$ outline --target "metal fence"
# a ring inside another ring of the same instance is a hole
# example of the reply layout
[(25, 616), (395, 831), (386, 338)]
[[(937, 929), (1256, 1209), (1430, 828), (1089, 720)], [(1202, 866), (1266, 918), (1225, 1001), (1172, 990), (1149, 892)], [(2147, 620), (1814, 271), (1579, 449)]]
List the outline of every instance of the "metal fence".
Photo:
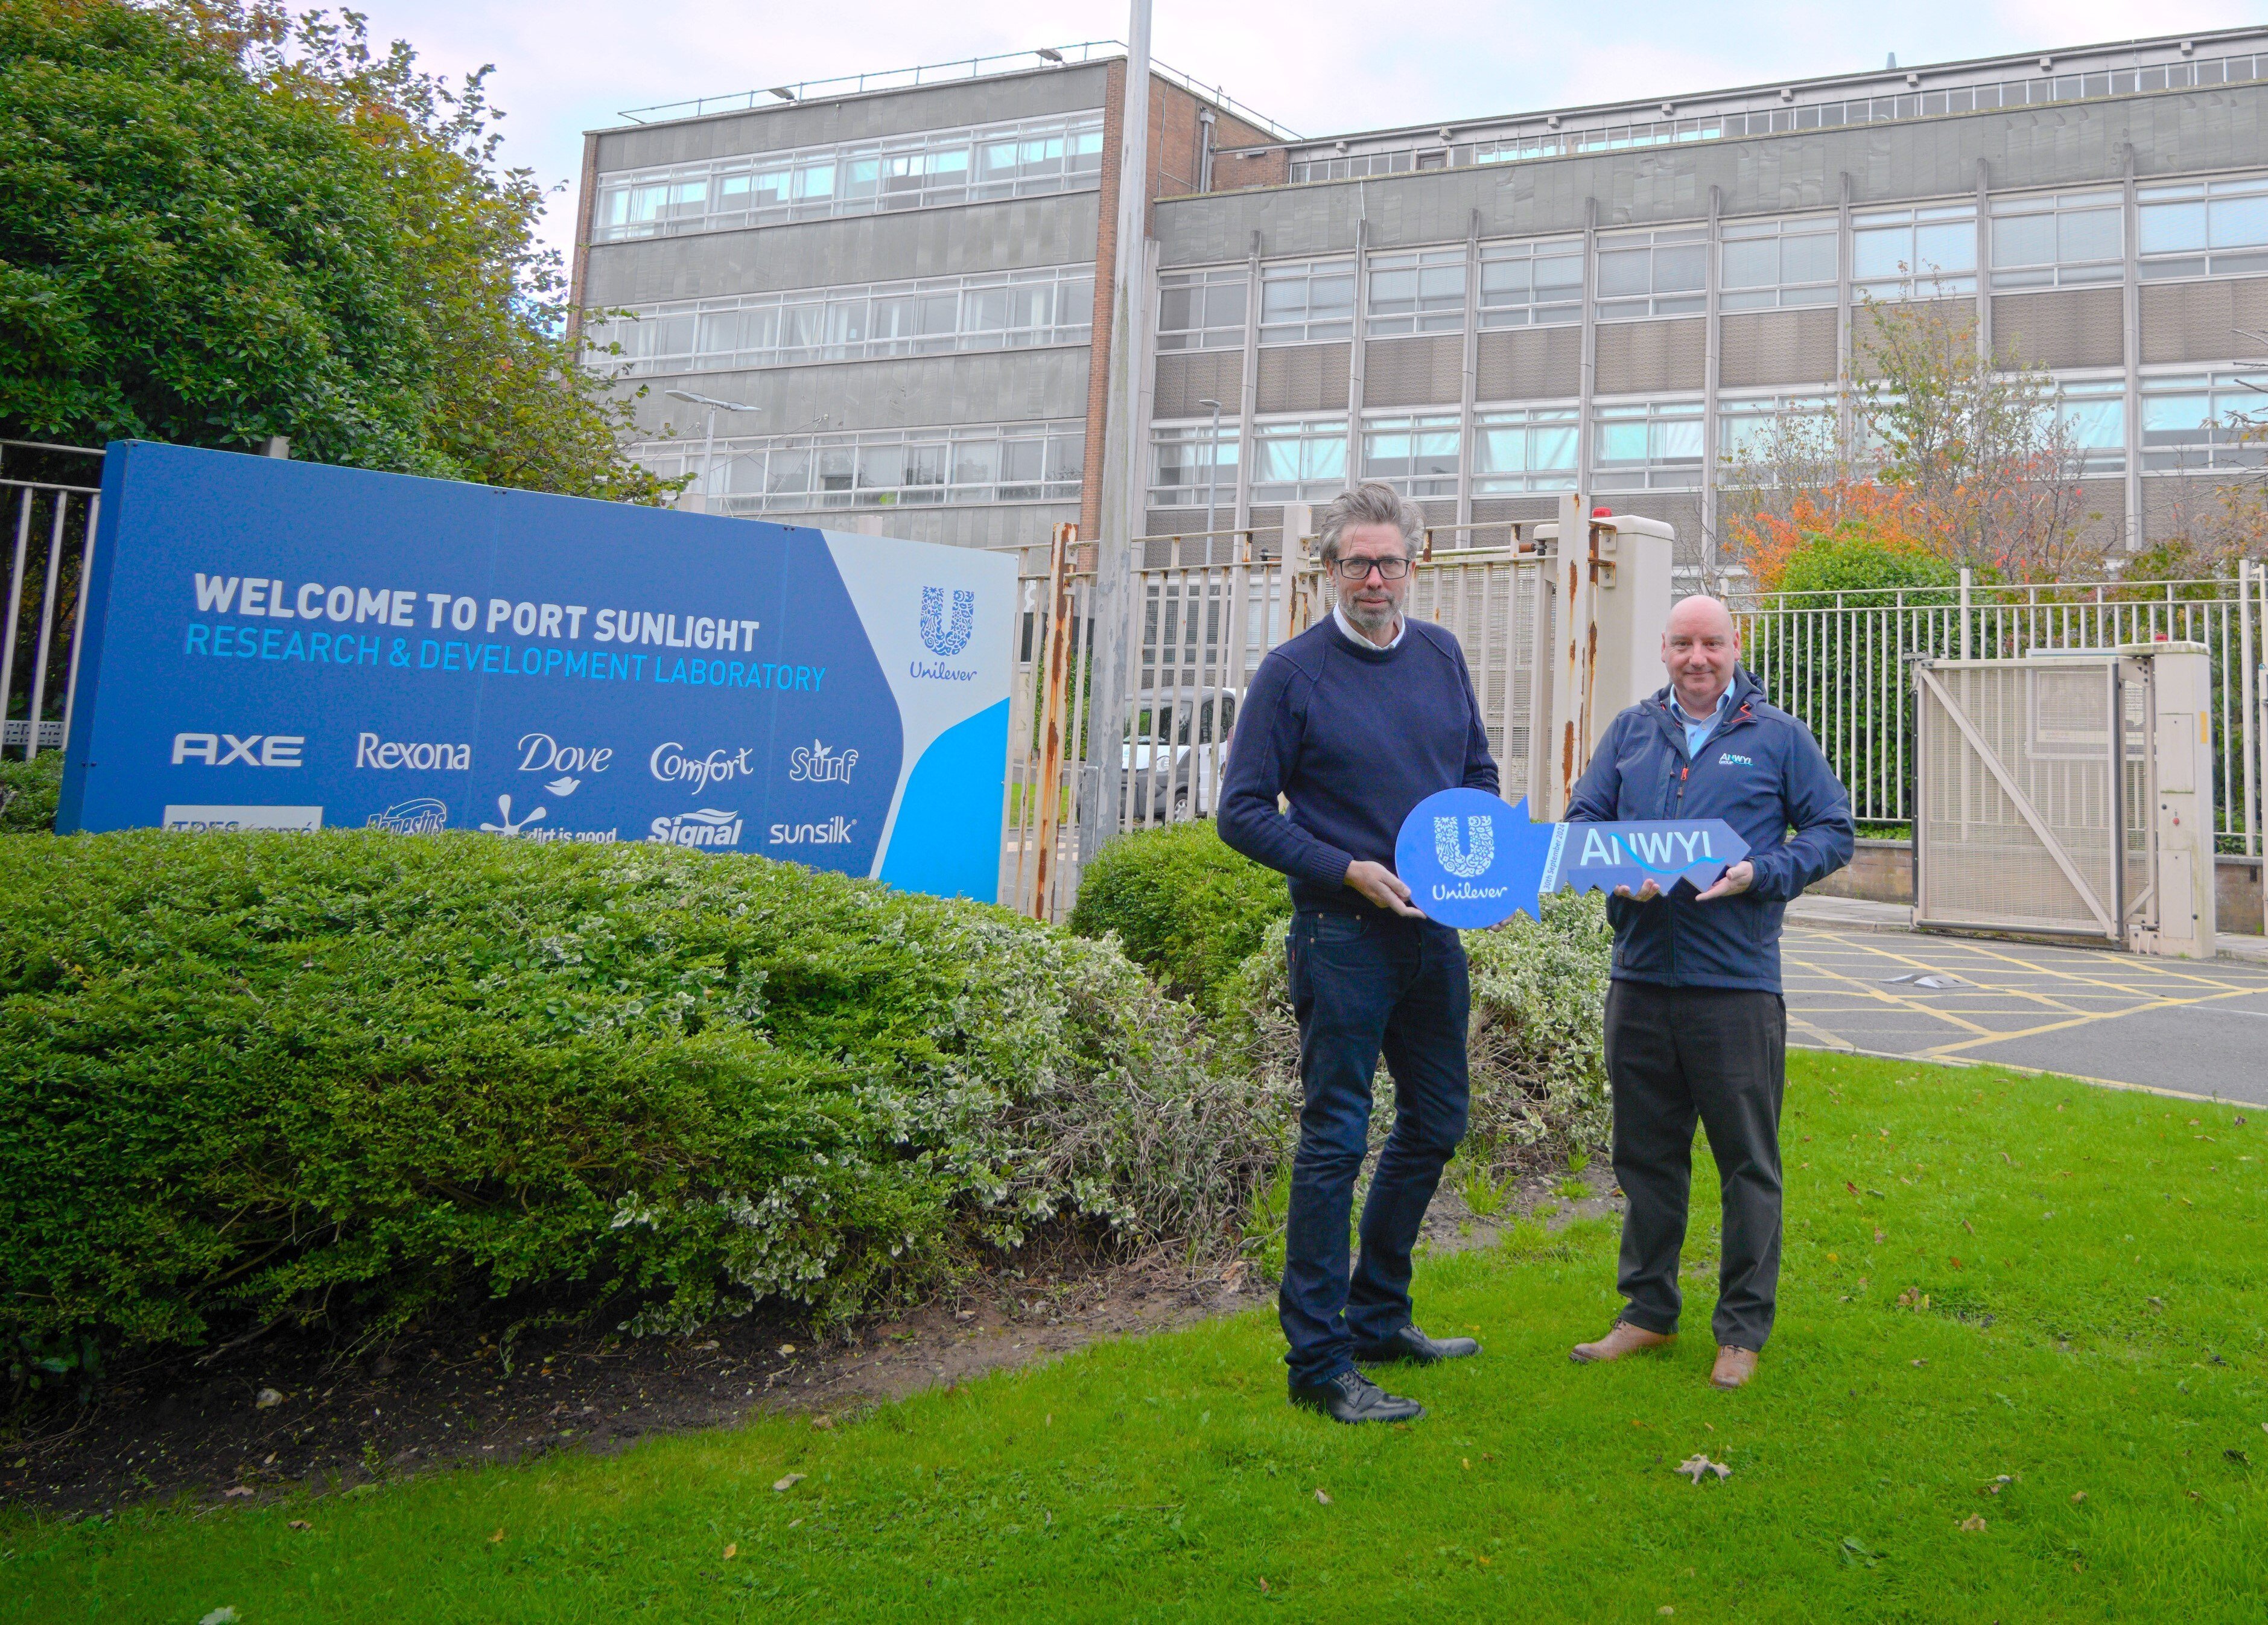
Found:
[(1905, 824), (1911, 819), (1912, 657), (2013, 659), (2047, 650), (2095, 649), (2164, 640), (2199, 642), (2210, 651), (2213, 671), (2216, 832), (2224, 849), (2257, 856), (2262, 850), (2263, 654), (2268, 654), (2268, 568), (2246, 560), (2232, 578), (2003, 586), (1962, 582), (1948, 587), (1748, 595), (1734, 601), (1746, 663), (1776, 703), (1809, 724), (1852, 797), (1854, 816), (1862, 824)]
[(100, 498), (98, 487), (52, 478), (18, 477), (10, 471), (28, 466), (42, 473), (79, 459), (100, 459), (101, 452), (31, 442), (0, 442), (0, 513), (4, 513), (8, 593), (0, 612), (0, 755), (27, 758), (63, 749), (69, 735), (84, 613), (83, 585), (91, 560)]

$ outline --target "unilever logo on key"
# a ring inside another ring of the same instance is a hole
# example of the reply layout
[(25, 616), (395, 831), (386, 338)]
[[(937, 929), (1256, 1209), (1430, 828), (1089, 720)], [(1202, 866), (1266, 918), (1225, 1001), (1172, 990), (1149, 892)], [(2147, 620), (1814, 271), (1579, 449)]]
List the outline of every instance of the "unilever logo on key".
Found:
[(946, 588), (924, 587), (918, 631), (924, 646), (940, 659), (933, 664), (917, 660), (909, 663), (909, 674), (917, 678), (967, 683), (976, 676), (976, 668), (951, 668), (943, 662), (963, 652), (970, 641), (974, 626), (975, 593), (969, 589), (953, 589), (952, 619), (948, 626), (946, 617)]
[(1476, 814), (1467, 820), (1470, 829), (1469, 851), (1462, 849), (1457, 833), (1458, 818), (1452, 816), (1437, 816), (1432, 819), (1436, 855), (1442, 868), (1453, 875), (1468, 881), (1482, 875), (1490, 868), (1494, 857), (1493, 815)]

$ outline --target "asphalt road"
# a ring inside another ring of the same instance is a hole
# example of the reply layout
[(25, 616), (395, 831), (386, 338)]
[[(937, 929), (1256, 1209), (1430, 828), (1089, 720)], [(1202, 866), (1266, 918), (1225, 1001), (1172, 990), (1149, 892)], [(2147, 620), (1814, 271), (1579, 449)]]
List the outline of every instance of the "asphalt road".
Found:
[(2002, 1063), (2168, 1091), (2268, 1105), (2268, 963), (2158, 959), (2117, 952), (1904, 932), (1830, 928), (1790, 923), (1782, 943), (1790, 1042), (1817, 1048), (1855, 1049), (1916, 1058)]

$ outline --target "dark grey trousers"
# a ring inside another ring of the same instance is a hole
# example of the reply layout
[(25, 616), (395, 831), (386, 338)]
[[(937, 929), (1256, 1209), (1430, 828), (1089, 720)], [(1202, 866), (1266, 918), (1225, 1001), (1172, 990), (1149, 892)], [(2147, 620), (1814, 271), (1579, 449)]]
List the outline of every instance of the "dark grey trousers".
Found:
[(1772, 1326), (1781, 1243), (1782, 1188), (1778, 1127), (1785, 1082), (1786, 1012), (1781, 995), (1754, 990), (1669, 986), (1617, 979), (1611, 984), (1605, 1011), (1605, 1051), (1614, 1105), (1613, 1170), (1628, 1202), (1621, 1244), (1617, 1288), (1628, 1302), (1621, 1318), (1653, 1333), (1675, 1333), (1680, 1315), (1679, 1258), (1688, 1223), (1691, 1151), (1697, 1117), (1705, 1131), (1720, 1175), (1722, 1216), (1719, 1300), (1712, 1324), (1718, 1344), (1761, 1350)]

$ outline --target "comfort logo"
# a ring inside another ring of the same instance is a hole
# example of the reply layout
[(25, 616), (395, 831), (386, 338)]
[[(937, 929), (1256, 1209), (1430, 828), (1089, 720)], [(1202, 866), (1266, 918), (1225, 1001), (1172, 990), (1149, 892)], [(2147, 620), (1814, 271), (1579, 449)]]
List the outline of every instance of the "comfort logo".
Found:
[(1752, 759), (1744, 755), (1726, 752), (1719, 755), (1719, 764), (1754, 767), (1755, 764)]
[(654, 843), (714, 848), (739, 846), (744, 824), (737, 811), (703, 809), (681, 816), (657, 817), (651, 822), (649, 840)]
[(1469, 831), (1469, 850), (1461, 845), (1455, 816), (1436, 816), (1433, 821), (1435, 854), (1445, 871), (1454, 877), (1469, 880), (1484, 874), (1494, 861), (1493, 817), (1489, 815), (1474, 815), (1466, 820)]
[(940, 658), (949, 658), (961, 653), (968, 646), (972, 633), (975, 601), (974, 590), (954, 589), (953, 593), (952, 619), (949, 628), (945, 620), (945, 588), (928, 587), (923, 587), (919, 632), (924, 646)]
[(237, 764), (255, 768), (298, 768), (304, 765), (301, 756), (306, 736), (253, 735), (240, 737), (232, 734), (180, 733), (174, 735), (170, 763), (177, 766), (192, 761), (223, 766)]
[(821, 824), (774, 824), (770, 826), (768, 842), (770, 846), (840, 845), (850, 843), (857, 820), (838, 815)]

